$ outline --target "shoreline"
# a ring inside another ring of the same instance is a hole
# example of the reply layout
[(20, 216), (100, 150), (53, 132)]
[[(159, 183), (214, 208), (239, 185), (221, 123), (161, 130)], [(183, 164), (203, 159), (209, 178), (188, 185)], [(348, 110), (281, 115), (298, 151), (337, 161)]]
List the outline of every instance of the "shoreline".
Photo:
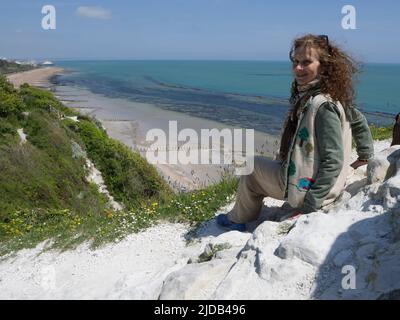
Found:
[(16, 87), (14, 88), (19, 88), (22, 84), (27, 83), (32, 86), (41, 88), (48, 89), (52, 86), (50, 79), (55, 76), (63, 74), (66, 72), (65, 69), (58, 67), (43, 67), (45, 68), (40, 68), (27, 71), (10, 74), (6, 75), (7, 79)]
[[(123, 143), (146, 158), (146, 151), (152, 146), (146, 139), (147, 131), (154, 129), (160, 129), (167, 133), (169, 128), (169, 121), (177, 121), (177, 128), (179, 133), (182, 129), (190, 128), (194, 130), (200, 138), (202, 129), (234, 129), (224, 124), (188, 115), (184, 113), (165, 110), (151, 104), (131, 101), (121, 98), (112, 98), (93, 93), (86, 89), (67, 86), (55, 86), (54, 94), (64, 105), (78, 111), (82, 114), (92, 116), (100, 121), (110, 137)], [(197, 164), (157, 164), (156, 167), (163, 178), (176, 190), (193, 190), (213, 184), (219, 181), (223, 173), (232, 169), (227, 165)], [(265, 156), (272, 157), (275, 144), (276, 137), (255, 131), (255, 139), (256, 155), (264, 152)]]
[[(136, 102), (122, 98), (112, 98), (99, 94), (94, 93), (85, 88), (69, 86), (60, 86), (51, 82), (52, 77), (66, 73), (65, 69), (54, 67), (48, 67), (14, 74), (8, 76), (9, 81), (18, 87), (25, 82), (31, 85), (49, 90), (66, 106), (78, 111), (83, 115), (88, 115), (99, 120), (109, 136), (136, 151), (146, 158), (146, 151), (152, 146), (146, 139), (147, 132), (152, 129), (160, 129), (167, 133), (169, 128), (169, 121), (177, 121), (178, 132), (186, 128), (192, 128), (200, 138), (202, 129), (237, 129), (222, 123), (192, 116), (184, 113), (162, 109), (153, 104)], [(198, 189), (220, 181), (223, 174), (234, 169), (232, 165), (198, 164), (156, 164), (155, 166), (160, 174), (174, 190), (179, 191)], [(273, 157), (278, 137), (255, 131), (254, 138), (255, 154), (261, 154), (268, 157)], [(235, 148), (235, 140), (228, 147)], [(201, 145), (196, 147), (199, 153)]]

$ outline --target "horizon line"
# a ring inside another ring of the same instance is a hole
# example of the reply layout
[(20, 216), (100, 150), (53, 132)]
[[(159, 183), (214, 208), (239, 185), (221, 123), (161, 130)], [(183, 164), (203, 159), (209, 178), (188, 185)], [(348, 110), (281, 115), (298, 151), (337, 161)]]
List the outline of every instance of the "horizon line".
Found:
[[(63, 61), (188, 61), (199, 62), (203, 61), (216, 62), (220, 61), (221, 62), (287, 62), (291, 63), (289, 59), (225, 59), (214, 59), (216, 58), (208, 59), (203, 59), (181, 58), (173, 58), (169, 59), (155, 58), (120, 58), (106, 57), (98, 58), (80, 57), (66, 58), (68, 57), (58, 58), (45, 58), (42, 57), (38, 58), (6, 58), (9, 60), (14, 60), (31, 61), (42, 60), (46, 61), (48, 60), (56, 62), (58, 61), (62, 62)], [(400, 61), (398, 62), (367, 61), (361, 61), (360, 64), (388, 64), (399, 65)]]
[[(223, 62), (286, 62), (290, 63), (290, 59), (281, 60), (283, 59), (188, 59), (163, 59), (159, 58), (155, 59), (149, 58), (44, 58), (40, 60), (64, 61), (188, 61), (199, 62), (203, 61), (218, 62), (218, 61)], [(400, 61), (398, 62), (393, 62), (371, 61), (361, 61), (360, 64), (388, 64), (399, 65)], [(34, 58), (29, 60), (35, 60)]]

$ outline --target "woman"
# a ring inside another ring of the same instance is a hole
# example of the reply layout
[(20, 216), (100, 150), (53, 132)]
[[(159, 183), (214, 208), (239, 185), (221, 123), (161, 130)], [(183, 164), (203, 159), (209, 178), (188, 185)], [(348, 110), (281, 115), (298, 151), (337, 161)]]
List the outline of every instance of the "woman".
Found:
[[(365, 117), (354, 106), (354, 91), (351, 77), (358, 71), (355, 63), (345, 52), (330, 42), (327, 36), (318, 36), (309, 34), (294, 40), (290, 53), (294, 78), (292, 85), (290, 102), (292, 107), (286, 120), (278, 157), (275, 161), (257, 156), (254, 160), (254, 170), (251, 175), (241, 177), (235, 206), (228, 214), (222, 214), (217, 217), (218, 224), (229, 229), (242, 231), (246, 228), (245, 223), (256, 220), (260, 214), (263, 198), (267, 196), (286, 201), (295, 209), (293, 217), (313, 212), (333, 202), (343, 192), (350, 167), (356, 168), (367, 163), (369, 158), (373, 155), (373, 146), (372, 137)], [(358, 160), (350, 165), (352, 135), (356, 140)]]

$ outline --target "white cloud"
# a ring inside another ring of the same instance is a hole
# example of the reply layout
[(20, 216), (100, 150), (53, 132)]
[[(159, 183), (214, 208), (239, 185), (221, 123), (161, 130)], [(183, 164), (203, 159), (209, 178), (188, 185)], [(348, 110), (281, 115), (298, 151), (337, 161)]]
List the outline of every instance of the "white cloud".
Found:
[(79, 6), (76, 11), (76, 14), (80, 16), (92, 18), (105, 19), (110, 19), (111, 17), (111, 11), (107, 9), (100, 7), (99, 7)]

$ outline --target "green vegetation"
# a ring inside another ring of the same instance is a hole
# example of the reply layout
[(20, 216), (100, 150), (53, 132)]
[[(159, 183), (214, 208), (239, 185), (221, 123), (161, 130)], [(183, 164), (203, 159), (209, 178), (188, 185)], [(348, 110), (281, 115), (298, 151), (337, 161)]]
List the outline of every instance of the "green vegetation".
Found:
[(160, 221), (183, 222), (189, 223), (194, 227), (200, 223), (213, 217), (215, 212), (222, 206), (233, 200), (232, 195), (237, 187), (237, 179), (225, 179), (222, 183), (211, 186), (205, 189), (184, 194), (171, 195), (169, 201), (147, 203), (131, 210), (113, 211), (109, 209), (100, 213), (93, 210), (81, 214), (69, 209), (43, 209), (39, 208), (15, 210), (0, 222), (0, 256), (19, 249), (33, 247), (42, 241), (49, 239), (53, 240), (50, 248), (70, 249), (89, 239), (93, 248), (97, 247), (110, 242), (122, 240), (128, 235), (151, 226)]
[(10, 116), (19, 116), (25, 107), (22, 100), (17, 92), (10, 83), (8, 83), (4, 77), (0, 77), (0, 117), (4, 118)]
[(287, 234), (294, 228), (295, 224), (295, 223), (285, 221), (287, 222), (284, 222), (280, 223), (277, 230), (277, 234), (280, 235), (285, 235)]
[(393, 135), (393, 125), (387, 126), (389, 127), (377, 127), (373, 125), (370, 125), (371, 135), (372, 133), (373, 140), (381, 140), (392, 139)]
[[(230, 201), (237, 187), (237, 179), (226, 177), (220, 183), (198, 191), (174, 194), (157, 173), (156, 169), (145, 161), (141, 156), (120, 143), (109, 138), (97, 121), (81, 115), (64, 106), (49, 92), (25, 85), (17, 92), (4, 78), (0, 77), (0, 256), (24, 248), (33, 247), (45, 240), (50, 240), (51, 246), (64, 249), (72, 248), (86, 240), (91, 240), (94, 247), (113, 241), (117, 241), (132, 233), (164, 220), (176, 222), (187, 222), (194, 226), (213, 217), (218, 209)], [(86, 164), (87, 156), (100, 171), (111, 195), (125, 207), (120, 212), (112, 210), (105, 195), (99, 192), (97, 185), (87, 181), (88, 171)], [(21, 143), (17, 130), (22, 128), (27, 138), (27, 143)], [(68, 116), (78, 116), (79, 122), (72, 121)]]
[(5, 60), (1, 60), (0, 58), (0, 74), (6, 74), (18, 72), (31, 70), (35, 68), (34, 66), (30, 65), (24, 65), (18, 64), (14, 62), (9, 62)]
[(123, 203), (126, 207), (130, 208), (138, 206), (145, 199), (159, 198), (164, 196), (168, 189), (167, 185), (159, 176), (155, 168), (149, 165), (146, 160), (137, 153), (132, 152), (129, 148), (117, 141), (111, 139), (107, 136), (106, 132), (87, 119), (81, 119), (78, 124), (70, 123), (70, 128), (74, 128), (78, 132), (84, 143), (89, 157), (95, 164), (97, 168), (101, 171), (106, 184), (116, 200)]
[[(371, 124), (369, 126), (373, 140), (379, 141), (383, 140), (392, 139), (393, 135), (393, 127), (395, 126), (391, 125), (386, 127), (376, 127), (375, 125)], [(356, 149), (356, 145), (354, 140), (353, 138), (352, 147)]]
[[(229, 249), (233, 246), (229, 243), (227, 243), (213, 244), (209, 243), (206, 247), (204, 251), (198, 258), (196, 262), (199, 263), (201, 263), (206, 262), (211, 260), (215, 257), (216, 253), (227, 249)], [(193, 261), (189, 261), (190, 263)]]

